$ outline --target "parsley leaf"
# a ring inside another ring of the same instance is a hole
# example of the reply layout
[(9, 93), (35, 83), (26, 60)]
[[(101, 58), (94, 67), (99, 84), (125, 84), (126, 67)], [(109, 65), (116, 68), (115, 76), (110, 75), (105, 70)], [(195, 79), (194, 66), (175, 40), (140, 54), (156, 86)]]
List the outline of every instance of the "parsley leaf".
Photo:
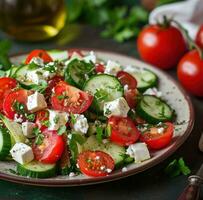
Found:
[(60, 135), (62, 135), (66, 132), (67, 128), (64, 124), (63, 126), (62, 126), (57, 130), (57, 134)]
[(44, 92), (46, 89), (48, 85), (46, 81), (44, 81), (39, 84), (40, 85), (34, 84), (32, 85), (31, 89), (39, 92), (40, 93), (44, 93)]
[(97, 126), (96, 129), (96, 138), (99, 143), (102, 143), (103, 137), (104, 135), (102, 127)]
[(25, 113), (25, 105), (17, 101), (16, 100), (13, 104), (13, 107), (17, 114), (21, 114), (24, 115)]
[(71, 119), (71, 123), (74, 125), (76, 122), (76, 117), (72, 112), (70, 115)]
[(37, 145), (41, 145), (43, 143), (44, 135), (43, 135), (38, 127), (35, 127), (35, 129), (34, 127), (32, 131), (35, 136), (36, 134), (35, 143)]
[(29, 121), (33, 122), (35, 119), (35, 114), (27, 114), (26, 117), (28, 120)]

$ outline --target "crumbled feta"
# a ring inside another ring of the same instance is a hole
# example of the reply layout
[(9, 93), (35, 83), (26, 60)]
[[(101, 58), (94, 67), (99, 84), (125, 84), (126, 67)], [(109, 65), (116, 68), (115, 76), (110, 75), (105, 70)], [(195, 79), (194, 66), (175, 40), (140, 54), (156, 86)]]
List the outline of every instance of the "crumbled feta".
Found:
[(86, 56), (82, 59), (86, 62), (89, 62), (96, 63), (96, 56), (93, 51), (90, 51), (89, 55)]
[(146, 144), (144, 143), (136, 143), (131, 145), (127, 148), (126, 153), (127, 154), (131, 157), (134, 158), (136, 164), (137, 163), (138, 163), (151, 158), (150, 157), (149, 151)]
[(16, 143), (10, 151), (11, 154), (13, 159), (17, 162), (21, 164), (25, 164), (31, 162), (34, 158), (33, 152), (31, 147), (23, 143)]
[(119, 71), (121, 71), (121, 67), (119, 63), (109, 60), (107, 63), (104, 73), (106, 74), (110, 74), (111, 75), (116, 76)]
[(125, 85), (124, 86), (124, 91), (127, 92), (128, 90), (129, 89), (127, 84)]
[(153, 87), (154, 88), (150, 88), (146, 90), (143, 94), (146, 95), (153, 95), (159, 97), (163, 96), (162, 95), (162, 92), (158, 91), (157, 88)]
[(38, 57), (33, 57), (30, 61), (29, 63), (33, 63), (39, 66), (44, 66), (44, 62), (42, 58)]
[(51, 130), (58, 130), (61, 126), (66, 125), (66, 124), (68, 121), (69, 114), (65, 112), (56, 111), (52, 110), (49, 110), (49, 120), (50, 124), (48, 129)]
[(73, 177), (77, 175), (73, 172), (70, 172), (69, 175), (69, 177)]
[(18, 123), (22, 123), (23, 121), (23, 116), (18, 114), (14, 114), (14, 121)]
[(106, 102), (104, 105), (104, 116), (109, 117), (113, 116), (112, 115), (116, 116), (127, 117), (127, 114), (130, 109), (126, 101), (123, 97), (121, 97), (117, 99), (109, 102)]
[(73, 128), (74, 130), (83, 134), (86, 134), (87, 132), (89, 127), (87, 119), (84, 115), (74, 114), (75, 120), (75, 124), (74, 122)]
[(35, 123), (29, 122), (24, 122), (23, 121), (22, 126), (23, 135), (27, 137), (28, 138), (32, 138), (36, 135), (33, 134), (33, 130), (36, 126)]
[(161, 127), (157, 129), (157, 131), (160, 135), (161, 134), (163, 133), (165, 129), (162, 127)]
[(25, 81), (29, 81), (30, 82), (38, 85), (43, 79), (42, 73), (37, 70), (29, 70), (26, 75), (25, 80)]
[(123, 167), (122, 170), (122, 172), (127, 172), (127, 167)]
[(47, 104), (45, 100), (44, 95), (39, 93), (39, 92), (36, 91), (34, 94), (28, 96), (27, 105), (28, 110), (32, 112), (35, 112), (43, 109), (47, 107)]
[(112, 169), (107, 168), (106, 171), (107, 173), (111, 173), (112, 171)]

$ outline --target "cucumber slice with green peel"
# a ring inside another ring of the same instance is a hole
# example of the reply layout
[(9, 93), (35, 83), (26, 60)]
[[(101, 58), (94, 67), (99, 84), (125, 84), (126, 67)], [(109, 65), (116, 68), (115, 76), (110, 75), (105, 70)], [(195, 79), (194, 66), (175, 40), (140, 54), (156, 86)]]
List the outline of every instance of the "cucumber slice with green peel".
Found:
[(84, 150), (91, 150), (95, 151), (97, 150), (102, 151), (110, 155), (114, 160), (115, 164), (121, 163), (123, 161), (125, 152), (125, 148), (123, 147), (110, 142), (106, 143), (107, 144), (99, 143), (97, 140), (95, 135), (91, 135), (84, 144), (84, 146), (83, 144)]
[(10, 150), (12, 146), (11, 142), (11, 138), (9, 132), (6, 128), (0, 127), (0, 160), (6, 160), (6, 159), (8, 156), (10, 152)]
[(65, 72), (65, 79), (68, 83), (73, 84), (80, 88), (83, 88), (85, 82), (88, 78), (94, 74), (95, 74), (94, 69), (95, 69), (94, 64), (90, 63), (87, 63), (83, 61), (77, 59), (73, 59), (68, 65)]
[(149, 95), (143, 95), (143, 96), (139, 103), (138, 102), (137, 110), (137, 114), (144, 119), (149, 123), (154, 124), (161, 122), (170, 121), (172, 120), (174, 115), (174, 111), (166, 102), (155, 96)]
[(105, 74), (99, 74), (92, 77), (86, 82), (84, 86), (84, 90), (90, 92), (90, 94), (94, 95), (94, 98), (93, 103), (91, 107), (93, 112), (102, 113), (103, 111), (104, 103), (107, 102), (112, 101), (118, 98), (123, 96), (123, 87), (117, 78), (113, 76)]
[(143, 69), (145, 70), (142, 70), (134, 72), (130, 72), (130, 73), (137, 81), (137, 87), (139, 91), (143, 92), (147, 89), (153, 87), (157, 85), (158, 79), (156, 75), (157, 74), (155, 74), (149, 70)]
[(26, 138), (23, 134), (22, 130), (21, 125), (16, 122), (10, 120), (4, 116), (0, 114), (0, 117), (3, 122), (8, 130), (9, 130), (10, 135), (11, 139), (12, 137), (16, 143), (19, 142), (25, 143), (26, 139)]
[(68, 51), (66, 50), (51, 50), (46, 52), (48, 52), (48, 53), (54, 61), (56, 60), (60, 61), (67, 60), (69, 58), (68, 53)]
[[(87, 133), (89, 137), (90, 136), (96, 134), (96, 130), (97, 126), (95, 123), (89, 123), (89, 128)], [(106, 124), (105, 123), (101, 123), (100, 125), (99, 123), (99, 127), (100, 127), (104, 130), (106, 128)]]
[(22, 164), (17, 164), (17, 172), (22, 176), (24, 176), (32, 178), (48, 178), (56, 176), (56, 164), (44, 164), (37, 161), (33, 161), (27, 164), (21, 165)]

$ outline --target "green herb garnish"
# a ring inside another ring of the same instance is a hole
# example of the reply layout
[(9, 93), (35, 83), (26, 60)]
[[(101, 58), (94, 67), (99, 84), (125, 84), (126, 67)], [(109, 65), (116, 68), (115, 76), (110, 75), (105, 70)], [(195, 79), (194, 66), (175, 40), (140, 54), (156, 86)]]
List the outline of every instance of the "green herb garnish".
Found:
[(63, 135), (67, 130), (67, 127), (64, 125), (62, 126), (57, 130), (57, 134), (59, 135)]

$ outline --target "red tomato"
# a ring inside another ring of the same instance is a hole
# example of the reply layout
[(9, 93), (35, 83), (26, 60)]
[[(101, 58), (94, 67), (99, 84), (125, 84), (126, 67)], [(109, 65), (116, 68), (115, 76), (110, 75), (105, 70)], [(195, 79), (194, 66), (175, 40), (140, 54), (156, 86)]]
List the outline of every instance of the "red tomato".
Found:
[(82, 173), (88, 176), (99, 177), (105, 176), (109, 174), (114, 168), (114, 161), (111, 156), (104, 152), (100, 151), (85, 151), (78, 155), (78, 157), (77, 162)]
[(143, 29), (139, 35), (137, 42), (138, 51), (142, 59), (147, 62), (157, 67), (164, 69), (168, 69), (176, 66), (181, 57), (184, 55), (187, 50), (187, 47), (183, 37), (181, 33), (176, 27), (170, 26), (166, 28), (163, 27), (158, 25), (149, 25)]
[(173, 124), (169, 122), (167, 122), (163, 124), (165, 124), (166, 128), (164, 128), (164, 132), (162, 133), (158, 133), (158, 128), (154, 127), (149, 130), (151, 131), (147, 131), (141, 134), (140, 139), (141, 141), (146, 143), (147, 144), (149, 148), (154, 149), (160, 149), (165, 147), (171, 142), (173, 134), (174, 128)]
[(137, 97), (138, 93), (137, 89), (131, 89), (129, 90), (128, 90), (124, 92), (124, 96), (130, 108), (135, 108), (135, 107), (137, 103)]
[(33, 57), (38, 57), (42, 59), (45, 63), (52, 62), (53, 60), (50, 56), (45, 50), (40, 49), (36, 49), (32, 51), (31, 51), (29, 55), (28, 55), (26, 59), (25, 64), (29, 64)]
[(49, 127), (46, 125), (47, 120), (49, 120), (49, 114), (48, 110), (40, 110), (42, 111), (38, 111), (36, 114), (36, 118), (35, 122), (38, 127), (41, 131), (43, 131)]
[(188, 52), (180, 61), (178, 65), (177, 73), (178, 77), (179, 80), (186, 89), (193, 94), (197, 96), (203, 96), (203, 60), (200, 56), (197, 50), (193, 50), (193, 51)]
[(32, 146), (35, 159), (43, 163), (47, 163), (52, 164), (50, 163), (55, 163), (60, 159), (65, 147), (64, 141), (62, 136), (57, 135), (57, 131), (51, 131), (47, 129), (42, 132), (44, 139), (42, 140), (42, 144), (39, 145), (34, 141)]
[(77, 53), (79, 56), (84, 57), (84, 56), (81, 50), (77, 49), (69, 49), (68, 51), (69, 59), (72, 57), (73, 53)]
[(137, 86), (137, 82), (135, 78), (130, 74), (124, 71), (121, 71), (117, 73), (117, 77), (123, 86), (127, 85), (128, 87), (128, 89), (135, 89)]
[(104, 64), (98, 63), (97, 63), (95, 67), (95, 71), (98, 73), (104, 73), (105, 69), (105, 68)]
[(17, 85), (17, 81), (14, 79), (7, 77), (2, 77), (4, 78), (0, 78), (0, 98), (1, 96), (0, 101), (0, 111), (2, 111), (3, 107), (3, 101), (6, 96), (11, 90), (12, 89), (16, 87)]
[(8, 94), (5, 98), (3, 102), (3, 111), (7, 118), (8, 117), (10, 119), (14, 119), (14, 115), (17, 114), (18, 114), (15, 109), (14, 107), (14, 103), (17, 102), (24, 104), (26, 110), (27, 106), (26, 107), (27, 102), (27, 98), (29, 94), (29, 91), (23, 89), (19, 89), (14, 91), (13, 91)]
[(196, 43), (202, 50), (203, 48), (203, 26), (202, 24), (196, 36)]
[(122, 146), (129, 146), (129, 145), (134, 143), (139, 139), (140, 133), (131, 119), (127, 117), (126, 118), (114, 116), (113, 116), (109, 118), (108, 123), (111, 127), (111, 131), (110, 140), (115, 143)]
[(89, 108), (93, 100), (93, 96), (89, 95), (89, 94), (74, 87), (69, 85), (65, 82), (62, 82), (62, 81), (56, 85), (53, 90), (54, 90), (54, 92), (51, 98), (51, 102), (53, 109), (67, 112), (77, 114), (83, 113), (85, 111)]

